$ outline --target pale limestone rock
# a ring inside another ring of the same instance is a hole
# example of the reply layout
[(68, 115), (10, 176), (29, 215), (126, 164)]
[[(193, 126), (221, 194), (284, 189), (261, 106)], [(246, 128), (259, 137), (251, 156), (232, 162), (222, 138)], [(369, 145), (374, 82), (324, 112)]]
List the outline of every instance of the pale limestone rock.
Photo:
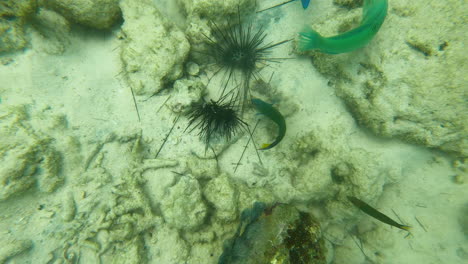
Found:
[(223, 221), (231, 221), (235, 219), (237, 215), (237, 192), (233, 184), (229, 180), (228, 175), (220, 175), (209, 182), (204, 190), (205, 196), (209, 202), (213, 204), (216, 210), (216, 217)]
[[(0, 201), (27, 190), (36, 184), (39, 190), (43, 192), (53, 192), (63, 181), (60, 171), (63, 163), (61, 153), (56, 150), (52, 143), (52, 138), (33, 126), (38, 116), (37, 112), (27, 110), (26, 106), (6, 107), (8, 108), (0, 112), (0, 129), (1, 133), (0, 142), (0, 162), (3, 164), (0, 168)], [(43, 118), (42, 122), (50, 122), (54, 120), (54, 116), (39, 114)]]
[(123, 0), (120, 4), (122, 10), (124, 21), (122, 28), (123, 33), (125, 37), (121, 46), (121, 60), (123, 64), (123, 70), (125, 79), (137, 95), (151, 96), (164, 88), (164, 85), (179, 78), (182, 75), (186, 57), (189, 51), (190, 46), (184, 34), (172, 23), (162, 15), (154, 5), (152, 1), (146, 0), (137, 1), (129, 0)]
[(166, 225), (158, 229), (157, 234), (153, 236), (150, 242), (151, 248), (149, 249), (150, 253), (153, 257), (154, 263), (166, 263), (170, 264), (185, 263), (190, 255), (190, 248), (192, 245), (188, 244), (185, 240), (180, 237), (178, 230), (170, 228)]
[(120, 18), (121, 14), (119, 6), (119, 0), (49, 0), (43, 2), (47, 7), (54, 10), (70, 20), (83, 25), (98, 29), (110, 29), (117, 21)]
[(190, 176), (182, 176), (177, 184), (169, 189), (167, 195), (161, 202), (161, 208), (165, 221), (175, 228), (185, 230), (194, 230), (200, 227), (200, 226), (204, 221), (207, 213), (207, 209), (202, 199), (200, 187), (198, 181)]
[[(468, 111), (466, 85), (467, 62), (468, 57), (463, 44), (465, 42), (466, 22), (464, 3), (456, 0), (443, 1), (431, 0), (420, 0), (408, 2), (403, 0), (390, 1), (386, 20), (374, 39), (364, 48), (350, 53), (335, 55), (312, 53), (312, 63), (320, 72), (328, 77), (337, 90), (337, 94), (344, 100), (357, 120), (376, 134), (386, 137), (397, 137), (405, 141), (443, 150), (464, 157), (468, 156)], [(325, 36), (333, 35), (350, 26), (361, 17), (360, 9), (344, 13), (338, 7), (335, 11), (319, 18), (312, 27)], [(401, 27), (409, 30), (401, 31)]]
[(178, 113), (185, 113), (190, 109), (191, 105), (199, 101), (203, 94), (206, 88), (202, 82), (199, 78), (193, 78), (189, 79), (180, 79), (175, 82), (173, 88), (173, 92), (171, 98), (167, 103), (167, 105), (173, 112)]
[(199, 65), (193, 62), (188, 62), (186, 65), (186, 69), (188, 74), (192, 76), (197, 76), (199, 74), (200, 70), (200, 69)]
[[(33, 247), (33, 242), (30, 240), (22, 240), (10, 238), (11, 239), (6, 239), (2, 238), (0, 242), (2, 246), (0, 248), (0, 263), (6, 263), (13, 258), (18, 255), (28, 251)], [(13, 263), (14, 261), (10, 262)]]
[(43, 8), (40, 8), (34, 17), (32, 23), (35, 30), (30, 32), (33, 34), (32, 40), (32, 46), (37, 50), (43, 51), (49, 54), (56, 54), (58, 55), (63, 53), (70, 42), (69, 35), (71, 29), (70, 22), (61, 15), (55, 11)]

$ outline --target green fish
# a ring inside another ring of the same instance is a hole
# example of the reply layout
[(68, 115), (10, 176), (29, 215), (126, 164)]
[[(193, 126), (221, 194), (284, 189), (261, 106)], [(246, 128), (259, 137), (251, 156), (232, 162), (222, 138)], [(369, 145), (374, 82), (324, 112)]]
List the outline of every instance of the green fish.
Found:
[(286, 125), (285, 120), (281, 113), (275, 108), (270, 104), (265, 102), (260, 99), (256, 98), (251, 99), (251, 101), (254, 106), (260, 114), (262, 114), (266, 116), (278, 125), (278, 135), (276, 139), (271, 143), (267, 143), (261, 145), (263, 146), (258, 150), (263, 150), (270, 149), (277, 145), (284, 137), (286, 132)]
[(349, 196), (348, 195), (348, 200), (365, 213), (382, 222), (406, 231), (410, 232), (410, 226), (403, 225), (398, 223), (389, 217), (375, 209), (368, 204), (361, 200), (355, 197)]
[(324, 53), (333, 54), (346, 53), (364, 47), (377, 33), (384, 21), (387, 13), (388, 5), (388, 0), (364, 0), (363, 13), (361, 22), (359, 27), (344, 33), (330, 37), (324, 37), (309, 27), (300, 32), (300, 39), (298, 44), (298, 48), (300, 51), (317, 50)]

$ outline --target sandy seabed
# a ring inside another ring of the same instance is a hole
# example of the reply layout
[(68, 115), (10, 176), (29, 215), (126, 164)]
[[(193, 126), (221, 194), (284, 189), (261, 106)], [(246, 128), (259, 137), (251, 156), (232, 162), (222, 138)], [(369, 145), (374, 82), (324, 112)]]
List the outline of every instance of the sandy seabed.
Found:
[[(2, 37), (0, 63), (0, 263), (127, 263), (202, 264), (217, 263), (227, 239), (233, 237), (241, 221), (241, 213), (256, 201), (271, 205), (281, 203), (313, 216), (320, 225), (326, 259), (311, 263), (464, 263), (468, 261), (467, 130), (467, 94), (465, 41), (467, 4), (462, 1), (416, 1), (390, 0), (386, 21), (372, 42), (363, 49), (342, 55), (296, 54), (294, 41), (274, 48), (270, 57), (289, 58), (263, 68), (260, 74), (270, 85), (252, 85), (252, 94), (274, 104), (285, 115), (288, 131), (282, 142), (273, 149), (260, 152), (261, 164), (252, 145), (247, 146), (241, 165), (233, 172), (249, 138), (248, 133), (241, 132), (229, 142), (213, 141), (213, 152), (205, 149), (196, 132), (185, 131), (189, 106), (203, 97), (216, 98), (223, 80), (216, 77), (208, 59), (193, 51), (204, 47), (205, 34), (209, 34), (208, 18), (223, 23), (223, 18), (236, 13), (237, 5), (246, 11), (254, 1), (216, 1), (190, 0), (166, 1), (94, 0), (95, 6), (79, 6), (90, 1), (75, 1), (75, 5), (64, 5), (67, 1), (23, 1), (9, 11), (0, 5)], [(358, 25), (361, 14), (360, 1), (315, 0), (306, 11), (296, 2), (254, 16), (254, 26), (264, 25), (267, 43), (295, 38), (306, 23), (329, 36)], [(345, 197), (349, 195), (359, 197), (394, 219), (412, 226), (412, 234), (390, 227), (360, 212)], [(252, 126), (261, 119), (253, 138), (257, 145), (274, 140), (276, 127), (250, 108), (243, 118)], [(258, 1), (258, 8), (270, 6), (270, 1)]]

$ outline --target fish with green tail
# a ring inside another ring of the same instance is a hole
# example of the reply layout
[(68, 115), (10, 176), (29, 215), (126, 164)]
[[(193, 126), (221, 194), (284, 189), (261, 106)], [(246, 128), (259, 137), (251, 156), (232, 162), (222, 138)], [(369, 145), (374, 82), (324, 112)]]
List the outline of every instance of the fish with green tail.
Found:
[(254, 98), (251, 101), (257, 111), (261, 114), (265, 115), (270, 119), (277, 124), (278, 128), (278, 134), (275, 140), (271, 143), (267, 143), (263, 144), (259, 150), (265, 150), (270, 149), (277, 145), (284, 137), (286, 133), (286, 123), (284, 118), (280, 112), (270, 104), (261, 100), (262, 99)]
[(336, 54), (350, 52), (363, 47), (370, 42), (379, 30), (385, 19), (388, 7), (388, 0), (364, 0), (362, 20), (358, 28), (330, 37), (324, 37), (310, 27), (308, 27), (298, 34), (300, 35), (298, 46), (299, 51), (316, 50), (323, 53), (332, 54)]

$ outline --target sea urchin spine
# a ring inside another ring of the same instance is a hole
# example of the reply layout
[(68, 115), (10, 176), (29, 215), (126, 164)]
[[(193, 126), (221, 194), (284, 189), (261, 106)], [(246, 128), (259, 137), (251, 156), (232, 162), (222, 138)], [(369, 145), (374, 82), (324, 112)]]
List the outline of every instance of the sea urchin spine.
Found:
[(235, 108), (236, 108), (234, 104), (235, 100), (231, 98), (228, 102), (224, 102), (225, 96), (216, 101), (212, 100), (208, 101), (203, 100), (203, 101), (194, 105), (192, 110), (189, 115), (189, 123), (186, 130), (191, 127), (190, 132), (196, 129), (200, 130), (198, 134), (205, 144), (207, 148), (211, 140), (216, 137), (219, 138), (223, 138), (228, 141), (237, 133), (240, 128), (246, 128), (247, 124), (240, 118)]
[(227, 76), (227, 80), (221, 92), (221, 97), (223, 96), (229, 82), (239, 73), (241, 80), (240, 91), (237, 93), (240, 97), (241, 112), (243, 111), (248, 99), (249, 91), (249, 84), (252, 78), (259, 78), (258, 74), (262, 65), (266, 65), (270, 62), (278, 62), (279, 58), (268, 58), (271, 49), (290, 40), (287, 40), (276, 43), (265, 44), (266, 33), (261, 26), (255, 31), (251, 22), (246, 26), (241, 23), (240, 15), (238, 12), (238, 23), (233, 24), (222, 27), (218, 26), (216, 23), (212, 22), (212, 33), (213, 37), (205, 36), (208, 40), (209, 49), (205, 54), (214, 58), (216, 65), (220, 68), (215, 71), (216, 74), (223, 70)]

